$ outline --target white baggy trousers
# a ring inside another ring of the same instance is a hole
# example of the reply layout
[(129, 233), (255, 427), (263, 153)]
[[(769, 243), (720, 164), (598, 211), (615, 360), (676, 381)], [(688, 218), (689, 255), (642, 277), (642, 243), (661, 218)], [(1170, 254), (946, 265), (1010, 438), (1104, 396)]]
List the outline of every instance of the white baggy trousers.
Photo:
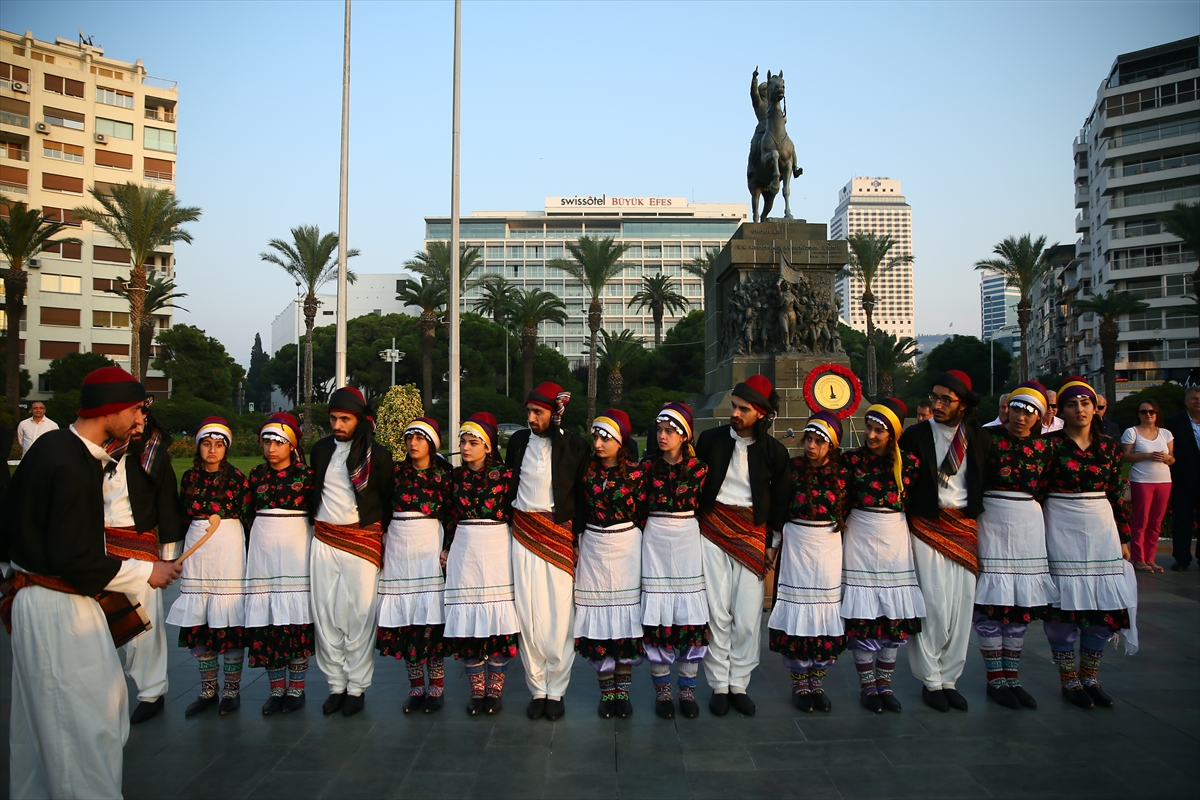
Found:
[(567, 689), (574, 660), (574, 580), (571, 575), (537, 555), (513, 538), (510, 545), (515, 609), (521, 632), (519, 655), (524, 670), (526, 683), (533, 698), (561, 700)]
[(968, 652), (976, 588), (976, 576), (968, 570), (913, 536), (911, 540), (916, 573), (926, 610), (921, 632), (912, 636), (909, 660), (913, 675), (932, 691), (954, 688), (964, 669)]
[(714, 693), (743, 693), (747, 690), (751, 674), (760, 661), (760, 643), (764, 598), (764, 581), (727, 554), (717, 545), (702, 537), (701, 541), (705, 588), (709, 609), (709, 645), (703, 662), (707, 680)]
[(373, 678), (379, 569), (367, 560), (313, 539), (311, 544), (310, 571), (313, 616), (315, 625), (317, 665), (326, 677), (331, 693), (359, 695), (371, 684)]

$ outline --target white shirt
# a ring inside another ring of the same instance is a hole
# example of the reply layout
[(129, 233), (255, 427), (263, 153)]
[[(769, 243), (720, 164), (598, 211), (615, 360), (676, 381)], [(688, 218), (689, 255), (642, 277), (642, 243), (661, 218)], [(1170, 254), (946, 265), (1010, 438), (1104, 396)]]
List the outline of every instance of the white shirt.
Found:
[(1044, 434), (1063, 429), (1065, 427), (1065, 423), (1063, 419), (1055, 416), (1049, 425), (1043, 424), (1042, 433)]
[(23, 454), (28, 453), (29, 449), (36, 440), (46, 433), (59, 429), (58, 425), (48, 417), (44, 417), (39, 424), (31, 417), (20, 422), (17, 427), (17, 436), (21, 446)]
[(513, 505), (516, 509), (526, 513), (541, 512), (552, 512), (554, 508), (551, 475), (551, 458), (552, 444), (549, 438), (532, 433), (521, 462), (516, 498)]
[(347, 463), (352, 442), (335, 441), (335, 450), (325, 475), (319, 509), (316, 515), (316, 520), (336, 525), (349, 526), (357, 526), (359, 521), (356, 497), (350, 479)]
[(103, 488), (105, 527), (131, 527), (135, 525), (128, 489), (126, 465), (129, 459), (123, 454), (112, 472), (105, 472), (104, 477)]
[(950, 448), (957, 426), (947, 426), (931, 420), (931, 427), (933, 431), (936, 463), (938, 471), (938, 503), (941, 508), (961, 509), (966, 507), (968, 498), (966, 474), (967, 470), (966, 455), (957, 472), (949, 478), (948, 485), (942, 479), (940, 468)]
[[(1158, 436), (1153, 439), (1146, 438), (1134, 426), (1125, 430), (1121, 438), (1121, 445), (1133, 445), (1131, 453), (1151, 453), (1155, 452), (1168, 453), (1168, 444), (1173, 441), (1173, 434), (1165, 428), (1158, 428)], [(1131, 464), (1128, 477), (1129, 481), (1140, 483), (1172, 483), (1169, 465), (1153, 460), (1144, 460)]]
[(730, 434), (734, 441), (735, 448), (722, 484), (716, 498), (716, 502), (732, 506), (752, 508), (753, 503), (748, 471), (748, 448), (756, 440), (752, 437), (742, 437), (730, 426)]

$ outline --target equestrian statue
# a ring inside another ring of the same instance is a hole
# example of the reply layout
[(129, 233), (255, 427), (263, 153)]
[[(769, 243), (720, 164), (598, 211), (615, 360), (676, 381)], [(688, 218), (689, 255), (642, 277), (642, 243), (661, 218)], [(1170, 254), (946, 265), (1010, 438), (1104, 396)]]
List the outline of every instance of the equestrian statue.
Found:
[[(759, 84), (757, 66), (753, 72), (750, 93), (758, 123), (751, 141), (747, 170), (747, 179), (751, 200), (753, 222), (766, 221), (781, 186), (785, 204), (784, 219), (794, 219), (790, 210), (790, 185), (792, 178), (800, 176), (804, 170), (796, 165), (795, 148), (786, 131), (786, 109), (784, 77), (782, 71), (774, 76), (768, 70), (766, 83)], [(763, 203), (761, 217), (758, 211), (758, 201), (761, 194)]]

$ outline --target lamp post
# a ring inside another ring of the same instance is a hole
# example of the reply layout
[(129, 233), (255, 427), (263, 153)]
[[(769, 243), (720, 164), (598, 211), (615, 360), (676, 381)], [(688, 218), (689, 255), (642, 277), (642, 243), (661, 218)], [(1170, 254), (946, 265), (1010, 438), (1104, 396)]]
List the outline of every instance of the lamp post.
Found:
[(295, 283), (297, 292), (296, 303), (295, 321), (296, 355), (297, 359), (296, 374), (296, 390), (293, 402), (295, 408), (299, 403), (301, 388), (300, 380), (301, 368), (300, 339), (301, 295), (301, 283), (297, 280)]
[(997, 334), (1005, 330), (1019, 330), (1019, 325), (1006, 325), (998, 328), (992, 332), (989, 342), (989, 356), (990, 360), (989, 375), (989, 396), (994, 395), (994, 346)]
[(395, 376), (396, 364), (404, 357), (404, 353), (396, 349), (395, 342), (395, 337), (392, 337), (392, 345), (390, 349), (379, 351), (378, 355), (386, 362), (391, 363), (391, 386), (395, 386), (396, 380)]

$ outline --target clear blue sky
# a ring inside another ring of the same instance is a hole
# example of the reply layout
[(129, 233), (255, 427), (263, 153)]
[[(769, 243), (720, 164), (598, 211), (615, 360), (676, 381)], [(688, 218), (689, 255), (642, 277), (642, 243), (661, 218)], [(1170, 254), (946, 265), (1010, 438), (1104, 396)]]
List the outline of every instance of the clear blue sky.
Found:
[[(596, 193), (683, 196), (710, 202), (745, 202), (744, 162), (754, 119), (746, 94), (751, 69), (786, 71), (790, 129), (806, 174), (792, 185), (795, 216), (828, 223), (840, 188), (856, 174), (899, 178), (914, 215), (916, 331), (979, 333), (979, 276), (969, 268), (1006, 235), (1033, 232), (1064, 243), (1075, 241), (1071, 146), (1116, 55), (1194, 35), (1200, 27), (1196, 2), (869, 3), (463, 3), (462, 211), (541, 208), (543, 196)], [(28, 2), (0, 1), (0, 26), (48, 41), (83, 30), (113, 58), (143, 61), (150, 74), (180, 82), (178, 194), (183, 203), (203, 207), (203, 221), (190, 227), (196, 242), (178, 250), (178, 280), (190, 311), (177, 317), (215, 335), (245, 364), (256, 330), (269, 348), (270, 321), (295, 294), (291, 279), (257, 258), (267, 241), (304, 222), (332, 231), (337, 222), (342, 2)], [(360, 272), (392, 272), (422, 244), (424, 215), (449, 213), (453, 3), (358, 2), (354, 5), (349, 234)]]

